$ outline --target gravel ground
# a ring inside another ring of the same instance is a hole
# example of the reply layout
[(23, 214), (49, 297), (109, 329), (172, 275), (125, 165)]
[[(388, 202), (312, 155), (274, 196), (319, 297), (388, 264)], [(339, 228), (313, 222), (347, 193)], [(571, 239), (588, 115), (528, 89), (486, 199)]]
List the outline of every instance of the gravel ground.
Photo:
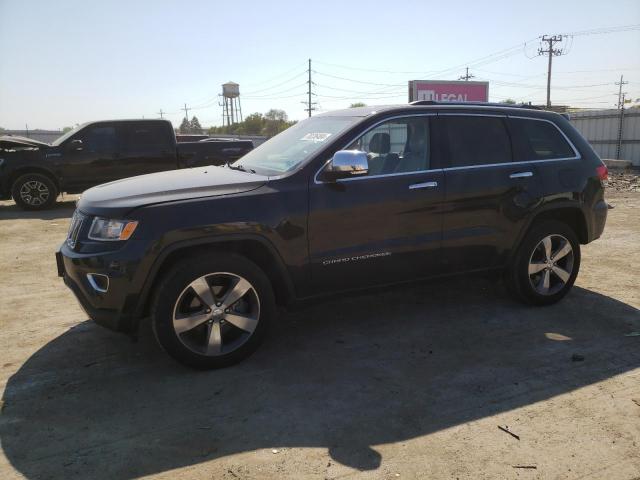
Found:
[(621, 192), (640, 192), (640, 173), (636, 170), (621, 172), (610, 171), (609, 172), (609, 177), (607, 181), (607, 187), (610, 191)]
[(53, 251), (64, 237), (73, 207), (72, 198), (46, 213), (23, 213), (9, 202), (0, 202), (0, 260), (5, 272), (0, 279), (0, 388), (2, 392), (0, 474), (1, 479), (124, 479), (146, 477), (173, 479), (327, 479), (341, 478), (549, 479), (640, 479), (640, 349), (640, 311), (640, 194), (610, 190), (609, 201), (614, 205), (603, 238), (583, 248), (582, 270), (572, 293), (558, 305), (545, 308), (526, 307), (509, 300), (500, 282), (488, 277), (450, 279), (327, 301), (284, 314), (266, 344), (250, 359), (231, 369), (195, 373), (176, 364), (155, 347), (146, 324), (138, 343), (92, 324), (56, 275)]

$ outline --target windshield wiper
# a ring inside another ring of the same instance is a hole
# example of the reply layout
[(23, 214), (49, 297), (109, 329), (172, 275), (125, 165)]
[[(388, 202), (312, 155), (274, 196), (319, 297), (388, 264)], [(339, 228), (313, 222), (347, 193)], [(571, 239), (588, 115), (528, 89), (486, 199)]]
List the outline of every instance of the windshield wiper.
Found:
[(246, 172), (252, 173), (256, 174), (256, 171), (250, 168), (247, 168), (239, 164), (235, 165), (228, 161), (226, 161), (226, 166), (231, 169)]

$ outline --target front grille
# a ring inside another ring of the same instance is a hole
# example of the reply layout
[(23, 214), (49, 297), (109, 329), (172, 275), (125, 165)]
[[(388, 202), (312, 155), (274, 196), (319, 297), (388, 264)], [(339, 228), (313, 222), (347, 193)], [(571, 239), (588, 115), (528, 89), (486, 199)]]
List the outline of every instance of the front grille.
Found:
[(85, 215), (76, 210), (73, 215), (69, 229), (67, 238), (66, 242), (70, 248), (75, 248), (79, 234), (81, 230), (83, 224), (86, 217)]

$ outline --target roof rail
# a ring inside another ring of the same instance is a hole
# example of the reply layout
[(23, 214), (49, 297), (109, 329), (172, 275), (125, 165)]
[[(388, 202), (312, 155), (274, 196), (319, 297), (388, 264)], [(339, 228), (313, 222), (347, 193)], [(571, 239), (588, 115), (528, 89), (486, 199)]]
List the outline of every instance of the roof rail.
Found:
[(408, 103), (411, 105), (421, 106), (430, 105), (443, 105), (466, 106), (478, 106), (499, 107), (522, 108), (527, 109), (542, 110), (541, 107), (529, 104), (510, 104), (490, 102), (479, 102), (475, 101), (471, 102), (451, 101), (441, 102), (443, 101), (425, 100), (420, 100)]

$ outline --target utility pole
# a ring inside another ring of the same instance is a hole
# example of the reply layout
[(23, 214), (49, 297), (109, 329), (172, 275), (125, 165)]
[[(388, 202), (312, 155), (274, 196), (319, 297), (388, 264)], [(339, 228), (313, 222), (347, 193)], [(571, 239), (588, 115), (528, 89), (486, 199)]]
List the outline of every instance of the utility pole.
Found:
[(188, 108), (187, 107), (186, 103), (185, 102), (183, 110), (185, 111), (185, 116), (187, 120), (188, 123), (189, 120), (188, 115), (188, 111), (192, 109)]
[(615, 85), (619, 85), (618, 99), (617, 108), (619, 109), (624, 108), (624, 95), (622, 91), (623, 85), (629, 84), (628, 83), (628, 81), (623, 81), (623, 75), (621, 75), (620, 80), (620, 82), (615, 82)]
[(29, 133), (28, 124), (25, 124), (26, 132), (26, 137), (29, 138)]
[(564, 36), (560, 35), (554, 35), (552, 36), (544, 35), (540, 41), (545, 42), (549, 45), (547, 49), (541, 48), (538, 49), (538, 55), (548, 55), (548, 64), (547, 87), (547, 108), (551, 108), (550, 91), (551, 82), (552, 60), (553, 56), (558, 56), (562, 54), (563, 50), (558, 48), (554, 49), (553, 46), (555, 43), (562, 42)]
[[(315, 105), (315, 102), (312, 102), (312, 86), (313, 84), (311, 75), (312, 71), (311, 66), (311, 58), (308, 61), (308, 90), (307, 94), (308, 94), (307, 108), (304, 110), (308, 112), (308, 116), (311, 117), (312, 113), (316, 108), (312, 106)], [(301, 102), (304, 103), (306, 102)]]
[(459, 77), (458, 80), (462, 80), (469, 81), (469, 79), (474, 78), (476, 77), (472, 74), (469, 74), (469, 67), (466, 67), (466, 74), (462, 76)]
[(161, 120), (163, 117), (163, 113), (164, 113), (162, 109), (160, 109), (159, 112), (157, 112), (160, 116)]

